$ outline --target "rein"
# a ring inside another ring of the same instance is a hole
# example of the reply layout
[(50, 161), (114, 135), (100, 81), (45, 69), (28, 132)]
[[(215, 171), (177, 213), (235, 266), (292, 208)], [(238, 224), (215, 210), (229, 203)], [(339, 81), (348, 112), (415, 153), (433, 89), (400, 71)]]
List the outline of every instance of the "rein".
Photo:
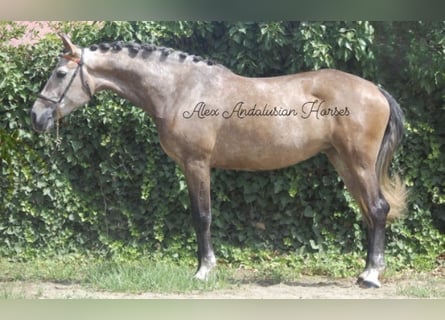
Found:
[(37, 98), (53, 103), (55, 105), (56, 119), (56, 133), (57, 135), (56, 142), (59, 146), (61, 140), (59, 137), (59, 122), (62, 117), (60, 109), (60, 104), (64, 99), (74, 80), (79, 72), (80, 70), (80, 75), (82, 87), (86, 89), (86, 90), (91, 100), (93, 97), (89, 84), (85, 81), (83, 69), (84, 63), (83, 59), (84, 53), (84, 48), (82, 48), (81, 54), (81, 58), (76, 58), (72, 56), (68, 55), (62, 55), (62, 58), (75, 62), (77, 66), (66, 87), (61, 96), (57, 100), (46, 96), (40, 93), (37, 96)]

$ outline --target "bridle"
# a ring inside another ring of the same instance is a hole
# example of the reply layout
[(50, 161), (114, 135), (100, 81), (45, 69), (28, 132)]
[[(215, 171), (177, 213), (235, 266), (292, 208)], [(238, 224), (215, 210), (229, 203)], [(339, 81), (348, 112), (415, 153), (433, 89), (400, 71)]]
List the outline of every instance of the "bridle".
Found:
[(57, 115), (59, 119), (59, 106), (65, 97), (73, 82), (78, 73), (80, 72), (81, 83), (83, 88), (85, 89), (91, 100), (93, 97), (93, 93), (92, 95), (91, 89), (89, 85), (85, 80), (83, 69), (84, 61), (83, 63), (84, 50), (82, 47), (81, 55), (79, 59), (70, 55), (61, 55), (64, 59), (75, 62), (77, 66), (74, 72), (71, 77), (71, 78), (61, 96), (57, 100), (38, 93), (37, 98), (50, 102), (55, 104)]
[(83, 70), (84, 63), (83, 60), (84, 53), (84, 49), (82, 47), (80, 59), (68, 54), (66, 55), (61, 55), (64, 59), (75, 62), (77, 66), (61, 96), (57, 100), (46, 96), (41, 93), (37, 94), (37, 98), (53, 103), (56, 113), (56, 134), (57, 136), (56, 141), (56, 145), (60, 146), (61, 140), (59, 136), (59, 122), (62, 117), (60, 109), (60, 103), (62, 102), (71, 86), (78, 73), (80, 73), (81, 84), (83, 89), (85, 89), (89, 96), (91, 101), (92, 97), (93, 99), (93, 94), (89, 85), (85, 78)]

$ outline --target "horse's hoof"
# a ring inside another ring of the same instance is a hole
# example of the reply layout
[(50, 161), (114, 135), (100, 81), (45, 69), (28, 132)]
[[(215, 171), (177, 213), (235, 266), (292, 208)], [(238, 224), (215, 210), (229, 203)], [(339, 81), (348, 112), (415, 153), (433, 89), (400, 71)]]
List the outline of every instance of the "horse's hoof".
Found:
[(209, 271), (204, 271), (201, 269), (197, 271), (193, 278), (201, 281), (206, 281), (208, 278)]
[(208, 280), (208, 278), (211, 272), (215, 265), (215, 263), (209, 263), (211, 264), (201, 265), (201, 266), (193, 277), (198, 280), (204, 281)]
[(380, 288), (381, 286), (380, 282), (379, 281), (379, 270), (375, 269), (366, 269), (361, 273), (358, 278), (357, 283), (361, 288)]
[(208, 258), (206, 258), (201, 261), (199, 268), (194, 276), (194, 278), (202, 281), (206, 281), (211, 271), (216, 265), (216, 260), (213, 254)]
[(358, 286), (359, 284), (359, 287), (365, 289), (376, 288), (380, 288), (381, 286), (380, 282), (377, 280), (366, 280), (362, 278), (358, 278), (357, 283)]

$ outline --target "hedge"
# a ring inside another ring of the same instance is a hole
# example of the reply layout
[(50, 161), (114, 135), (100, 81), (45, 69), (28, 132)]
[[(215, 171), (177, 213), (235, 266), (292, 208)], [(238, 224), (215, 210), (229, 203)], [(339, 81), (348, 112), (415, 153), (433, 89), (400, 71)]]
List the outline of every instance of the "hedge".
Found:
[[(33, 45), (9, 46), (8, 40), (23, 33), (23, 29), (13, 23), (1, 23), (0, 28), (0, 151), (1, 160), (0, 189), (0, 255), (16, 259), (29, 257), (45, 252), (65, 252), (87, 250), (109, 252), (124, 247), (137, 251), (166, 252), (171, 255), (187, 255), (196, 250), (184, 177), (178, 167), (161, 150), (154, 124), (148, 116), (122, 99), (108, 92), (101, 93), (87, 106), (66, 117), (61, 125), (62, 144), (57, 145), (54, 132), (38, 135), (31, 130), (29, 112), (36, 95), (54, 66), (62, 45), (57, 36), (49, 35)], [(219, 61), (237, 73), (248, 76), (272, 76), (322, 68), (336, 68), (359, 75), (382, 85), (396, 97), (406, 115), (406, 134), (402, 148), (395, 158), (392, 169), (402, 174), (410, 191), (408, 212), (405, 218), (389, 226), (387, 252), (408, 266), (418, 263), (420, 257), (427, 257), (433, 262), (445, 249), (445, 202), (444, 103), (445, 63), (444, 23), (298, 22), (100, 22), (92, 24), (72, 23), (55, 24), (55, 29), (69, 33), (76, 44), (85, 45), (116, 40), (146, 42), (175, 48)], [(267, 172), (241, 172), (218, 170), (212, 172), (213, 241), (217, 255), (230, 259), (227, 248), (235, 247), (291, 253), (336, 252), (363, 252), (366, 241), (361, 215), (342, 182), (325, 157), (321, 155), (290, 168)]]

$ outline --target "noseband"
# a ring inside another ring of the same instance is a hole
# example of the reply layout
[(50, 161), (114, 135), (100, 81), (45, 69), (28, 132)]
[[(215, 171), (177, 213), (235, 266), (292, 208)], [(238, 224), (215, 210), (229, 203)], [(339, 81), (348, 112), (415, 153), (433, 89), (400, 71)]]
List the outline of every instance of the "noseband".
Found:
[(93, 96), (89, 84), (85, 81), (84, 76), (83, 68), (84, 63), (83, 62), (84, 50), (82, 47), (81, 55), (80, 59), (67, 55), (61, 56), (65, 59), (75, 62), (77, 65), (76, 69), (73, 74), (70, 80), (62, 94), (57, 100), (45, 96), (39, 93), (37, 96), (37, 98), (50, 102), (56, 105), (56, 109), (59, 118), (59, 105), (65, 97), (80, 69), (80, 75), (82, 87), (85, 88), (91, 100)]

